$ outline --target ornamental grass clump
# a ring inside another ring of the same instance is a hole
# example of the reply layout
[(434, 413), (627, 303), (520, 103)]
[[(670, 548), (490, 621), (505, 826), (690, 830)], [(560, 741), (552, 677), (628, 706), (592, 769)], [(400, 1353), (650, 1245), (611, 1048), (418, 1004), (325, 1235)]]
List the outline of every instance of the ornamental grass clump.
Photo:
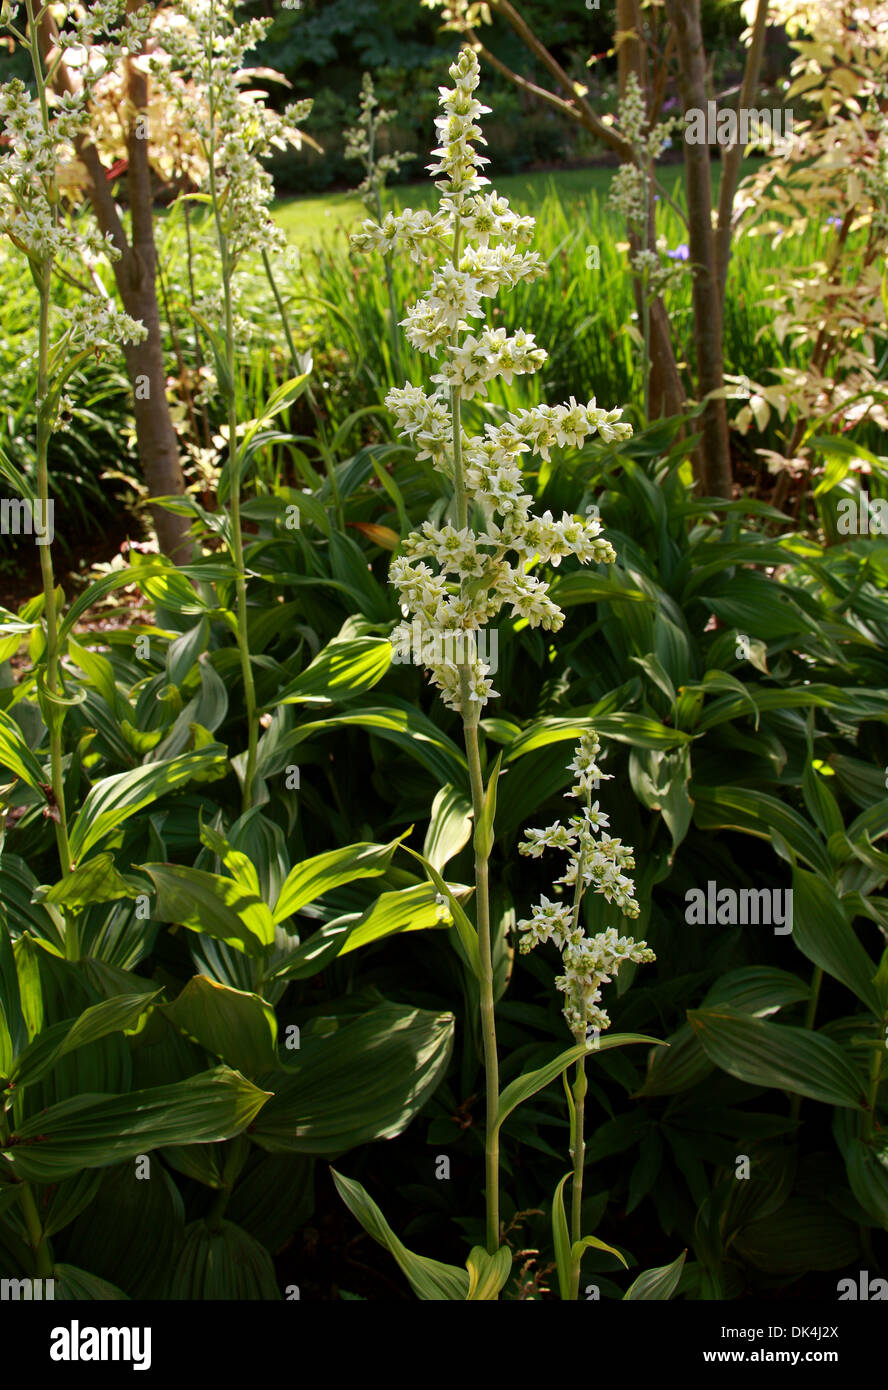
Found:
[[(631, 883), (621, 871), (634, 861), (619, 841), (594, 835), (606, 821), (590, 803), (564, 828), (529, 832), (528, 853), (556, 844), (575, 852), (564, 883), (576, 883), (573, 908), (544, 903), (524, 925), (523, 947), (551, 937), (563, 942), (568, 1021), (578, 1043), (554, 1063), (499, 1090), (488, 877), (500, 759), (484, 775), (479, 734), (480, 710), (497, 695), (480, 637), (504, 609), (514, 620), (555, 633), (565, 622), (544, 578), (532, 571), (574, 555), (580, 563), (611, 563), (616, 556), (595, 515), (537, 515), (522, 471), (524, 457), (548, 460), (554, 448), (577, 448), (596, 433), (606, 442), (625, 440), (632, 432), (620, 409), (604, 410), (594, 400), (516, 410), (472, 436), (463, 428), (462, 403), (486, 394), (490, 381), (537, 371), (548, 358), (531, 333), (487, 326), (485, 301), (545, 272), (539, 253), (528, 249), (535, 223), (486, 186), (478, 118), (490, 110), (475, 97), (480, 72), (475, 52), (465, 48), (449, 69), (454, 86), (439, 88), (442, 113), (435, 122), (439, 142), (429, 167), (441, 196), (437, 211), (407, 209), (364, 224), (351, 243), (360, 251), (403, 252), (419, 263), (436, 250), (447, 254), (431, 273), (430, 288), (406, 310), (402, 325), (412, 346), (434, 360), (430, 391), (408, 382), (385, 397), (403, 435), (451, 484), (451, 497), (441, 524), (427, 523), (404, 538), (390, 569), (404, 619), (391, 634), (396, 648), (427, 668), (445, 704), (462, 717), (474, 820), (476, 928), (451, 898), (451, 911), (479, 987), (486, 1084), (486, 1253), (476, 1247), (469, 1259), (470, 1279), (490, 1277), (492, 1292), (448, 1293), (444, 1297), (495, 1297), (510, 1272), (499, 1220), (499, 1130), (509, 1110), (563, 1072), (587, 1050), (586, 1026), (602, 1027), (598, 990), (622, 959), (649, 960), (651, 952), (610, 932), (588, 940), (578, 923), (583, 888), (603, 892), (631, 915), (636, 910)], [(404, 1263), (403, 1249), (365, 1193), (337, 1175), (340, 1192), (371, 1233), (393, 1250), (421, 1297), (434, 1297)], [(598, 745), (591, 734), (576, 753), (577, 794), (585, 794)], [(440, 889), (446, 885), (426, 866)]]

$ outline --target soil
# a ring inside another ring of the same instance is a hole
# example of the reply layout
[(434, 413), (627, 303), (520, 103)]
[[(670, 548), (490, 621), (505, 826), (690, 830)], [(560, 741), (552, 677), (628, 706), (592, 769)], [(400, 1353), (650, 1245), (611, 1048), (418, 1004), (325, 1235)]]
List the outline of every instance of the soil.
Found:
[[(74, 545), (69, 543), (61, 532), (56, 534), (53, 555), (56, 583), (63, 588), (68, 601), (77, 596), (93, 566), (110, 563), (119, 554), (125, 555), (131, 543), (140, 546), (144, 544), (145, 529), (140, 519), (122, 506), (118, 513), (109, 516), (103, 530), (87, 538), (77, 537)], [(37, 545), (18, 549), (15, 566), (0, 563), (0, 606), (15, 613), (22, 604), (42, 591), (40, 552)], [(112, 604), (92, 611), (77, 625), (81, 631), (89, 629), (100, 630), (127, 626), (142, 619), (142, 598), (134, 587), (115, 591)], [(145, 608), (144, 621), (153, 621), (150, 612)]]

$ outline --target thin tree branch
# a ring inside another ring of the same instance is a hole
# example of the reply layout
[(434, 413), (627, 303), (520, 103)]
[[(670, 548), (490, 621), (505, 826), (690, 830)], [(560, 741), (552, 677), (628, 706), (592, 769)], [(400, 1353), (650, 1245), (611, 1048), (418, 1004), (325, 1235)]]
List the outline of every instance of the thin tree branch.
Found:
[[(721, 182), (719, 191), (717, 221), (715, 235), (716, 269), (720, 301), (724, 305), (728, 265), (731, 251), (733, 209), (744, 150), (739, 140), (723, 153)], [(738, 110), (749, 108), (757, 86), (761, 69), (769, 0), (759, 0), (754, 22), (752, 39), (747, 57), (739, 98)]]

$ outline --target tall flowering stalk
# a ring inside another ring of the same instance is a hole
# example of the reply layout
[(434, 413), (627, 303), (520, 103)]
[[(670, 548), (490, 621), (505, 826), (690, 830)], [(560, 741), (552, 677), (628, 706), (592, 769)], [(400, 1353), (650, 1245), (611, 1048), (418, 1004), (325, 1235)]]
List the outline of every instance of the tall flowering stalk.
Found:
[(638, 282), (641, 313), (641, 362), (645, 422), (650, 421), (651, 339), (651, 309), (657, 298), (663, 294), (670, 282), (681, 277), (686, 267), (666, 250), (666, 238), (655, 238), (654, 217), (654, 162), (669, 144), (671, 132), (679, 125), (676, 121), (661, 122), (649, 129), (643, 96), (637, 75), (630, 71), (618, 112), (619, 131), (632, 151), (632, 160), (622, 163), (614, 177), (608, 199), (609, 205), (624, 215), (636, 246), (630, 260), (630, 267)]
[[(555, 979), (556, 987), (565, 994), (564, 1017), (577, 1045), (591, 1041), (595, 1047), (601, 1032), (610, 1026), (610, 1018), (600, 1006), (602, 985), (610, 982), (626, 960), (644, 964), (656, 958), (645, 942), (622, 936), (613, 927), (589, 937), (580, 922), (583, 894), (592, 889), (633, 919), (640, 913), (632, 881), (624, 871), (635, 867), (632, 848), (604, 833), (610, 821), (599, 809), (599, 801), (592, 802), (592, 793), (602, 779), (610, 779), (596, 763), (601, 747), (596, 733), (583, 734), (568, 768), (577, 778), (567, 796), (582, 800), (580, 812), (569, 818), (567, 825), (559, 821), (544, 829), (529, 829), (518, 851), (532, 858), (539, 858), (548, 848), (568, 852), (568, 868), (555, 885), (574, 888), (572, 904), (542, 897), (529, 918), (519, 922), (519, 950), (524, 953), (553, 940), (563, 955), (564, 973)], [(570, 1299), (577, 1299), (582, 1251), (582, 1197), (585, 1156), (584, 1103), (587, 1088), (585, 1054), (575, 1061), (571, 1116), (572, 1195), (570, 1231), (571, 1263), (569, 1281)]]
[[(109, 236), (102, 237), (95, 228), (69, 225), (63, 214), (57, 179), (58, 167), (73, 158), (76, 138), (89, 124), (89, 96), (94, 85), (121, 55), (139, 51), (147, 24), (147, 11), (138, 11), (125, 21), (126, 0), (104, 0), (90, 7), (75, 7), (45, 67), (41, 55), (38, 33), (44, 7), (34, 0), (26, 0), (25, 7), (4, 4), (0, 12), (0, 25), (29, 53), (36, 95), (32, 96), (18, 78), (0, 86), (0, 129), (5, 147), (0, 156), (0, 230), (25, 258), (38, 295), (37, 346), (33, 367), (36, 379), (36, 495), (28, 501), (38, 510), (43, 527), (52, 514), (48, 460), (50, 439), (69, 403), (64, 394), (67, 381), (85, 359), (120, 344), (138, 342), (147, 331), (100, 291), (101, 282), (94, 276), (92, 285), (84, 285), (67, 267), (94, 269), (100, 258), (116, 259), (119, 254)], [(67, 701), (62, 683), (60, 621), (49, 534), (40, 545), (45, 647), (34, 676), (50, 743), (50, 791), (48, 812), (53, 820), (62, 876), (71, 872), (63, 773), (63, 725)], [(74, 60), (88, 52), (92, 55), (76, 89), (60, 97), (51, 88), (56, 71), (64, 55)], [(60, 276), (86, 290), (76, 315), (54, 313), (53, 285)], [(66, 954), (73, 959), (80, 953), (75, 917), (69, 913), (66, 926)]]
[[(363, 77), (358, 124), (345, 131), (345, 157), (362, 161), (364, 169), (364, 177), (358, 189), (367, 210), (381, 223), (384, 217), (382, 198), (388, 176), (397, 173), (402, 165), (414, 158), (413, 152), (379, 153), (378, 136), (380, 128), (396, 119), (397, 113), (393, 110), (380, 108), (370, 73), (365, 73)], [(384, 260), (392, 339), (393, 366), (396, 376), (400, 371), (400, 358), (397, 329), (397, 306), (391, 258), (389, 254)]]
[(389, 213), (378, 223), (368, 220), (352, 242), (361, 251), (402, 249), (420, 263), (428, 248), (444, 247), (448, 258), (433, 271), (430, 290), (408, 309), (403, 325), (413, 347), (439, 361), (431, 392), (410, 383), (390, 391), (386, 399), (403, 433), (453, 485), (448, 520), (440, 528), (427, 523), (406, 538), (389, 571), (406, 620), (391, 635), (400, 649), (415, 635), (413, 661), (428, 666), (445, 703), (462, 717), (474, 815), (475, 895), (479, 956), (480, 1010), (486, 1080), (486, 1157), (487, 1249), (492, 1254), (499, 1245), (498, 1059), (495, 1026), (488, 873), (496, 772), (485, 790), (479, 740), (480, 710), (496, 692), (478, 652), (478, 634), (506, 606), (512, 617), (554, 632), (562, 626), (563, 614), (551, 598), (546, 581), (530, 572), (536, 566), (574, 555), (582, 562), (613, 562), (615, 554), (595, 517), (532, 515), (532, 497), (523, 490), (521, 460), (524, 453), (548, 459), (552, 447), (577, 447), (597, 431), (607, 441), (628, 438), (632, 427), (620, 421), (622, 410), (603, 411), (594, 403), (536, 407), (507, 415), (501, 425), (486, 424), (482, 435), (469, 436), (463, 428), (461, 403), (485, 392), (491, 379), (536, 371), (548, 356), (529, 333), (487, 328), (483, 301), (544, 271), (538, 253), (521, 249), (531, 241), (534, 219), (516, 214), (502, 196), (481, 191), (490, 182), (479, 172), (487, 162), (474, 148), (484, 140), (476, 119), (489, 110), (474, 95), (479, 79), (478, 58), (465, 48), (449, 70), (454, 88), (440, 88), (441, 115), (435, 121), (439, 142), (431, 169), (441, 196), (438, 209)]
[(243, 811), (251, 808), (257, 760), (259, 717), (249, 646), (247, 590), (241, 515), (243, 461), (239, 447), (235, 380), (238, 344), (249, 330), (238, 309), (234, 277), (238, 264), (250, 251), (261, 251), (270, 274), (269, 256), (284, 253), (285, 239), (269, 212), (274, 193), (272, 178), (261, 163), (274, 146), (301, 145), (302, 136), (295, 126), (309, 113), (310, 101), (291, 105), (278, 117), (255, 91), (243, 90), (252, 73), (245, 65), (246, 55), (265, 37), (272, 20), (237, 21), (232, 0), (183, 0), (158, 33), (160, 47), (151, 60), (151, 72), (180, 116), (182, 123), (196, 135), (206, 172), (204, 198), (210, 202), (219, 252), (221, 302), (205, 306), (216, 321), (211, 339), (215, 350), (218, 382), (227, 406), (229, 546), (235, 568), (236, 632), (244, 691), (248, 741), (241, 779)]

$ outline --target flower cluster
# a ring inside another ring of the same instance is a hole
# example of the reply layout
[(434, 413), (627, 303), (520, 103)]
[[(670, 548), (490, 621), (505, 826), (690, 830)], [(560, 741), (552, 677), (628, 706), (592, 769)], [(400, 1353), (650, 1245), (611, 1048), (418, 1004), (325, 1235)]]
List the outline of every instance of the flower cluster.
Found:
[[(46, 86), (42, 68), (35, 95), (16, 77), (0, 87), (0, 230), (30, 262), (40, 282), (66, 262), (91, 268), (102, 258), (114, 260), (120, 256), (109, 233), (103, 236), (94, 225), (66, 221), (61, 214), (60, 200), (65, 170), (76, 165), (76, 146), (89, 124), (92, 98), (97, 84), (119, 58), (139, 52), (147, 31), (149, 12), (145, 6), (126, 15), (126, 0), (99, 0), (95, 5), (71, 7), (63, 31), (54, 31), (45, 63), (51, 71), (62, 56), (69, 74), (69, 89), (59, 93)], [(96, 351), (145, 337), (147, 331), (99, 292), (87, 296), (77, 316), (66, 320), (60, 337), (52, 344), (51, 360), (60, 364), (66, 348), (71, 352)], [(0, 18), (14, 39), (25, 45), (27, 37), (16, 28), (16, 12), (7, 5)]]
[(681, 123), (675, 120), (661, 122), (648, 129), (644, 99), (638, 79), (634, 71), (627, 75), (626, 89), (619, 105), (618, 126), (620, 133), (632, 149), (632, 159), (622, 163), (614, 177), (608, 197), (608, 205), (624, 216), (629, 227), (641, 244), (633, 255), (630, 263), (633, 271), (644, 283), (647, 294), (651, 299), (662, 293), (669, 283), (683, 277), (686, 268), (682, 261), (669, 255), (665, 238), (657, 238), (656, 249), (648, 246), (649, 195), (653, 164), (670, 142), (672, 131)]
[(311, 111), (311, 101), (295, 102), (278, 115), (266, 105), (264, 92), (246, 86), (257, 74), (245, 66), (246, 54), (265, 37), (272, 20), (240, 20), (235, 17), (233, 0), (184, 0), (173, 9), (159, 12), (154, 28), (157, 47), (149, 59), (149, 70), (178, 116), (178, 124), (195, 136), (203, 162), (204, 188), (214, 194), (215, 206), (221, 210), (232, 265), (249, 249), (283, 252), (286, 237), (276, 225), (269, 210), (275, 193), (271, 176), (261, 163), (275, 148), (300, 147), (307, 138), (297, 127)]
[[(441, 195), (437, 212), (405, 210), (365, 224), (351, 244), (361, 252), (401, 250), (421, 262), (430, 242), (447, 245), (451, 257), (434, 271), (429, 290), (407, 309), (402, 325), (412, 346), (439, 362), (431, 393), (408, 383), (389, 392), (385, 400), (401, 431), (454, 485), (454, 502), (449, 525), (439, 529), (428, 525), (407, 537), (389, 572), (406, 619), (418, 619), (430, 635), (477, 632), (506, 605), (513, 618), (556, 632), (564, 616), (549, 595), (547, 582), (527, 572), (535, 565), (574, 555), (582, 563), (608, 563), (616, 558), (596, 516), (534, 516), (522, 476), (523, 455), (549, 459), (551, 448), (579, 447), (596, 432), (605, 442), (624, 440), (632, 433), (620, 410), (605, 411), (593, 401), (532, 408), (507, 414), (501, 424), (486, 423), (482, 435), (469, 436), (462, 427), (461, 403), (486, 394), (489, 381), (537, 371), (547, 359), (531, 333), (486, 327), (484, 301), (544, 272), (538, 253), (524, 250), (533, 235), (534, 219), (516, 213), (505, 198), (485, 190), (484, 159), (474, 147), (484, 140), (476, 120), (488, 110), (474, 96), (480, 74), (475, 52), (464, 48), (449, 71), (455, 86), (439, 89), (442, 113), (435, 122), (439, 140), (430, 169)], [(446, 704), (471, 719), (494, 693), (484, 661), (436, 661), (430, 672)], [(403, 627), (391, 634), (396, 643), (403, 641)]]
[[(76, 231), (62, 224), (58, 211), (59, 191), (64, 182), (63, 171), (75, 164), (75, 143), (88, 126), (94, 89), (118, 58), (137, 52), (144, 42), (149, 12), (145, 6), (126, 17), (126, 0), (101, 0), (89, 7), (72, 8), (63, 30), (55, 33), (45, 61), (51, 68), (62, 55), (71, 80), (69, 91), (45, 90), (45, 105), (17, 77), (0, 86), (0, 230), (38, 266), (64, 256), (93, 260), (100, 254), (116, 257), (115, 247), (94, 231)], [(22, 45), (27, 37), (16, 28), (16, 15), (8, 6), (0, 16), (0, 21)]]
[(581, 813), (543, 829), (529, 829), (518, 850), (527, 857), (538, 858), (548, 849), (561, 850), (569, 855), (567, 870), (555, 883), (575, 888), (572, 903), (551, 901), (543, 894), (529, 919), (519, 921), (519, 948), (522, 953), (553, 940), (562, 952), (565, 973), (555, 978), (557, 987), (565, 994), (564, 1016), (575, 1037), (581, 1041), (590, 1030), (602, 1031), (610, 1025), (609, 1016), (600, 1008), (601, 986), (610, 982), (626, 959), (640, 964), (655, 959), (645, 942), (622, 936), (612, 927), (588, 937), (579, 922), (583, 894), (591, 888), (631, 918), (640, 914), (632, 880), (625, 871), (634, 868), (632, 849), (606, 833), (610, 820), (591, 799), (593, 789), (607, 777), (596, 763), (601, 747), (596, 734), (583, 734), (569, 767), (576, 779), (568, 795), (582, 799)]
[(411, 152), (379, 154), (376, 147), (377, 134), (380, 127), (396, 119), (397, 111), (380, 108), (370, 73), (364, 73), (360, 103), (360, 114), (357, 126), (345, 130), (345, 158), (361, 160), (365, 168), (365, 176), (357, 191), (370, 211), (376, 210), (381, 218), (381, 195), (389, 175), (396, 174), (402, 165), (409, 162), (414, 157)]

